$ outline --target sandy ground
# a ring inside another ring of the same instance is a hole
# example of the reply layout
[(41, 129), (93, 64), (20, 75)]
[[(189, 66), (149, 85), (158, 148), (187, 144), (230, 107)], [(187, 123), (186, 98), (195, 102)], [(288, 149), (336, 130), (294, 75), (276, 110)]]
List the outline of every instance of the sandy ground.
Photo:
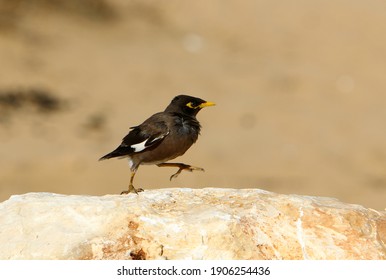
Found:
[(163, 110), (176, 94), (185, 93), (216, 102), (218, 106), (205, 109), (197, 115), (203, 127), (200, 139), (179, 161), (205, 168), (206, 173), (185, 173), (171, 183), (168, 178), (176, 170), (147, 166), (140, 167), (135, 183), (137, 187), (152, 188), (185, 187), (199, 188), (207, 187), (259, 188), (280, 193), (327, 196), (377, 209), (386, 208), (386, 1), (337, 0), (329, 3), (323, 0), (277, 1), (126, 1), (120, 0), (98, 1), (104, 5), (88, 7), (90, 1), (61, 5), (61, 1), (13, 1), (1, 0), (0, 5), (0, 96), (19, 91), (26, 95), (33, 89), (41, 89), (58, 98), (63, 106), (53, 112), (41, 112), (30, 102), (25, 102), (15, 109), (4, 102), (0, 104), (0, 201), (14, 194), (43, 191), (70, 194), (102, 195), (118, 193), (126, 188), (130, 176), (126, 160), (113, 160), (98, 162), (98, 158), (116, 147), (131, 126), (137, 125), (153, 113)]

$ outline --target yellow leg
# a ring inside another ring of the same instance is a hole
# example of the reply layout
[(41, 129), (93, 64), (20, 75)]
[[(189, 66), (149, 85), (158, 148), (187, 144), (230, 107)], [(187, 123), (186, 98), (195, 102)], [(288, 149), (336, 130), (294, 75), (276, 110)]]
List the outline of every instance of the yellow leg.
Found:
[(136, 189), (133, 184), (134, 177), (136, 173), (136, 171), (132, 171), (131, 174), (130, 183), (127, 191), (122, 191), (121, 194), (122, 196), (123, 194), (136, 193), (138, 196), (138, 192), (140, 192), (145, 191), (142, 188)]
[(199, 167), (196, 167), (189, 165), (181, 163), (162, 163), (157, 165), (157, 166), (162, 167), (178, 167), (179, 169), (176, 173), (171, 176), (170, 179), (171, 180), (174, 178), (178, 177), (178, 175), (183, 171), (181, 170), (186, 170), (190, 172), (195, 171), (204, 171), (204, 169)]

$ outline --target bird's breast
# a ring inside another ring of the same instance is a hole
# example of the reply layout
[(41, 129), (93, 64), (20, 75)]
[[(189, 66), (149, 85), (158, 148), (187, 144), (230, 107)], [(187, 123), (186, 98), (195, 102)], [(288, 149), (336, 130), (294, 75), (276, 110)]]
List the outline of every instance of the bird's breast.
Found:
[(156, 164), (164, 162), (175, 158), (184, 154), (196, 141), (199, 135), (200, 130), (200, 126), (197, 120), (191, 120), (184, 118), (174, 118), (173, 123), (169, 128), (170, 132), (158, 145), (155, 145), (147, 149), (143, 152), (138, 153), (131, 155), (134, 159), (142, 164)]
[(177, 134), (181, 136), (186, 137), (195, 138), (194, 142), (197, 138), (200, 132), (200, 125), (196, 118), (189, 117), (179, 116), (174, 119), (174, 129)]

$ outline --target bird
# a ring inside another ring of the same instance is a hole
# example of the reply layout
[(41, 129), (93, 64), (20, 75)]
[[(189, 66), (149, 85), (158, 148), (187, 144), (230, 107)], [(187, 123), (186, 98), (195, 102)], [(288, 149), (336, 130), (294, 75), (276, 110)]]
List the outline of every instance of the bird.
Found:
[(141, 188), (135, 188), (133, 184), (135, 175), (140, 165), (156, 165), (159, 167), (179, 167), (178, 171), (170, 176), (170, 180), (177, 177), (183, 170), (191, 171), (204, 171), (202, 167), (197, 167), (182, 163), (172, 163), (166, 162), (184, 154), (197, 140), (201, 130), (201, 126), (196, 117), (197, 113), (203, 108), (216, 105), (215, 103), (196, 97), (185, 95), (179, 95), (174, 97), (170, 103), (163, 112), (159, 112), (154, 114), (147, 119), (140, 125), (131, 127), (129, 133), (123, 138), (121, 143), (116, 149), (98, 159), (103, 160), (114, 158), (127, 158), (131, 172), (130, 182), (127, 191), (122, 191), (121, 194), (137, 193), (144, 190)]

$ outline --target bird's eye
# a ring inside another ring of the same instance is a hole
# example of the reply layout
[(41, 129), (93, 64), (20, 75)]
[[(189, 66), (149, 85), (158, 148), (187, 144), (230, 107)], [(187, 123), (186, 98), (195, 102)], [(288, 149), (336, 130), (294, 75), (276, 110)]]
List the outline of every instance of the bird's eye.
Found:
[(196, 109), (197, 107), (195, 103), (191, 102), (190, 102), (186, 104), (186, 106), (192, 109)]

